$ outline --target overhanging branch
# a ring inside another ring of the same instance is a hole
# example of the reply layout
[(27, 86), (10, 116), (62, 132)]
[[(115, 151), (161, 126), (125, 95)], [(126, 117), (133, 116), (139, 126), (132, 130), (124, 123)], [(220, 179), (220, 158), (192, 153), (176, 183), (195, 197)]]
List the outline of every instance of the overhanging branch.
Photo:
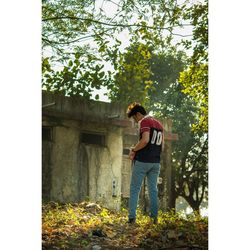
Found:
[(68, 19), (77, 20), (86, 21), (103, 25), (107, 26), (116, 27), (122, 27), (126, 28), (130, 27), (145, 28), (152, 29), (167, 30), (172, 34), (178, 36), (186, 37), (189, 36), (193, 36), (191, 35), (183, 35), (172, 33), (172, 27), (158, 27), (145, 25), (139, 24), (126, 24), (112, 23), (108, 23), (92, 19), (88, 18), (84, 18), (69, 16), (57, 16), (59, 17), (54, 17), (46, 18), (41, 21), (45, 22), (55, 20), (59, 20)]

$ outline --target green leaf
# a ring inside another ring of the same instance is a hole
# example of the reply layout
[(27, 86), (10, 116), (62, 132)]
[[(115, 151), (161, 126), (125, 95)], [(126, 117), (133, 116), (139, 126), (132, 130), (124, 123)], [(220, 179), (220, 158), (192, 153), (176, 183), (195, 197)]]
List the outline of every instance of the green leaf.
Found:
[(71, 61), (70, 59), (68, 64), (70, 68), (73, 64), (72, 60)]
[(102, 78), (103, 78), (103, 77), (105, 74), (105, 72), (100, 72), (99, 77)]

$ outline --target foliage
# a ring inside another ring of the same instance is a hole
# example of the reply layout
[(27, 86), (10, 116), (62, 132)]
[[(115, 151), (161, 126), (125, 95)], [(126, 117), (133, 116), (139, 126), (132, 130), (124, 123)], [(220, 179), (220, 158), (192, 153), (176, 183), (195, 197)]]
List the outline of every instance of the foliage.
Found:
[(184, 26), (179, 18), (180, 14), (180, 8), (175, 0), (153, 0), (149, 3), (143, 0), (133, 1), (129, 0), (111, 1), (102, 1), (102, 5), (98, 5), (98, 1), (64, 0), (44, 0), (42, 3), (42, 40), (43, 48), (49, 48), (55, 52), (58, 56), (64, 57), (64, 50), (73, 53), (74, 49), (82, 45), (86, 41), (89, 43), (94, 41), (98, 36), (105, 40), (111, 37), (117, 36), (121, 32), (128, 32), (132, 34), (149, 30), (155, 31), (155, 36), (159, 37), (159, 34), (174, 35), (178, 36), (180, 34), (174, 34), (173, 30), (175, 26)]
[[(182, 91), (182, 86), (177, 82), (171, 85), (166, 91), (165, 96), (162, 100), (162, 106), (156, 110), (158, 115), (165, 115), (172, 119), (174, 125), (173, 128), (173, 132), (178, 134), (179, 140), (172, 143), (172, 157), (173, 173), (175, 181), (175, 193), (173, 194), (176, 198), (180, 196), (184, 197), (189, 204), (194, 210), (199, 211), (200, 206), (203, 199), (207, 198), (208, 178), (208, 152), (207, 133), (201, 131), (193, 130), (192, 125), (196, 123), (199, 109), (194, 101), (192, 97), (185, 95)], [(159, 111), (164, 110), (164, 113)]]
[(120, 54), (119, 60), (120, 64), (117, 69), (118, 70), (114, 77), (113, 83), (110, 89), (110, 96), (112, 101), (118, 101), (125, 104), (130, 103), (136, 100), (152, 111), (157, 112), (158, 109), (161, 114), (160, 116), (167, 116), (162, 114), (164, 111), (162, 106), (166, 104), (165, 99), (166, 92), (170, 86), (176, 82), (179, 76), (179, 74), (184, 68), (186, 57), (185, 53), (181, 51), (177, 51), (174, 47), (162, 52), (156, 49), (157, 45), (154, 47), (150, 44), (148, 39), (147, 43), (134, 42), (127, 48), (125, 52)]
[(149, 89), (152, 88), (153, 82), (149, 79), (152, 73), (149, 66), (149, 61), (151, 57), (151, 50), (146, 44), (136, 42), (129, 47), (125, 53), (120, 55), (120, 63), (117, 74), (114, 77), (113, 85), (111, 89), (110, 97), (113, 102), (118, 101), (124, 103), (125, 105), (136, 100), (144, 105), (146, 104)]
[[(142, 0), (138, 1), (122, 0), (116, 2), (112, 1), (105, 1), (99, 6), (98, 1), (64, 0), (44, 0), (42, 3), (42, 34), (43, 56), (43, 64), (50, 65), (50, 72), (43, 71), (43, 88), (49, 91), (61, 92), (67, 95), (81, 95), (88, 98), (91, 96), (92, 87), (106, 86), (110, 89), (115, 92), (119, 85), (114, 86), (112, 83), (118, 68), (126, 67), (126, 62), (119, 56), (123, 42), (116, 38), (120, 35), (127, 33), (130, 38), (132, 44), (136, 41), (141, 44), (143, 42), (148, 51), (150, 47), (161, 48), (164, 52), (166, 45), (171, 46), (172, 37), (184, 35), (174, 33), (174, 29), (189, 24), (183, 24), (180, 18), (181, 12), (181, 7), (177, 5), (176, 0), (156, 0), (148, 2)], [(137, 86), (142, 94), (142, 98), (146, 98), (147, 92), (152, 86), (151, 82), (142, 79), (142, 84), (146, 84), (141, 88)], [(137, 78), (143, 78), (142, 73), (150, 74), (145, 67), (147, 63), (146, 58), (140, 59), (140, 54), (137, 53), (139, 62), (141, 62), (143, 71)], [(114, 68), (105, 74), (105, 78), (101, 77), (104, 71), (92, 70), (97, 67), (101, 68), (105, 63)], [(68, 66), (77, 59), (81, 62), (79, 65)], [(111, 7), (113, 10), (112, 15), (109, 14)], [(116, 80), (121, 80), (116, 74)], [(139, 73), (139, 68), (134, 72)], [(137, 84), (140, 80), (135, 79)], [(88, 58), (92, 58), (91, 62)], [(120, 69), (120, 73), (124, 77)]]
[(186, 218), (179, 214), (159, 212), (159, 221), (157, 225), (152, 224), (149, 218), (143, 214), (138, 210), (137, 224), (133, 225), (126, 224), (128, 212), (124, 209), (119, 212), (110, 210), (97, 204), (84, 202), (79, 204), (60, 204), (51, 202), (43, 205), (42, 210), (43, 214), (42, 221), (42, 240), (43, 249), (84, 249), (96, 245), (102, 247), (101, 249), (109, 249), (118, 248), (122, 249), (129, 248), (152, 249), (159, 249), (163, 247), (168, 248), (175, 249), (175, 247), (195, 247), (207, 249), (208, 233), (208, 224), (207, 219), (192, 215)]
[(173, 114), (178, 106), (180, 102), (183, 97), (180, 93), (180, 87), (177, 82), (180, 72), (184, 69), (186, 62), (186, 56), (184, 52), (173, 49), (169, 50), (162, 53), (154, 53), (150, 62), (150, 66), (152, 71), (152, 75), (150, 79), (154, 84), (155, 89), (150, 89), (149, 94), (150, 104), (148, 108), (159, 118), (173, 118)]
[(181, 72), (179, 81), (183, 86), (184, 87), (183, 92), (184, 93), (191, 96), (195, 101), (197, 105), (199, 108), (199, 119), (197, 123), (193, 125), (193, 129), (196, 130), (201, 130), (205, 132), (205, 133), (208, 132), (208, 64), (198, 64), (196, 65), (191, 65), (187, 71)]
[[(93, 1), (69, 0), (42, 0), (42, 44), (44, 49), (46, 48), (51, 50), (55, 55), (60, 55), (62, 60), (68, 58), (71, 53), (74, 53), (73, 48), (79, 46), (79, 42), (85, 39), (91, 26), (91, 20), (93, 16), (91, 12), (91, 6), (93, 9)], [(69, 47), (70, 44), (76, 46)], [(65, 51), (67, 52), (65, 56)]]
[(173, 173), (175, 181), (175, 193), (173, 194), (176, 198), (180, 196), (184, 197), (191, 207), (198, 212), (201, 204), (202, 200), (207, 199), (208, 179), (208, 148), (207, 133), (200, 130), (193, 130), (193, 124), (197, 123), (199, 108), (194, 100), (192, 96), (187, 95), (182, 92), (183, 88), (179, 82), (172, 84), (163, 92), (165, 94), (160, 93), (161, 97), (160, 101), (154, 109), (157, 115), (162, 118), (167, 117), (171, 118), (173, 122), (173, 132), (178, 134), (179, 140), (172, 143), (172, 157)]
[(191, 125), (196, 123), (198, 115), (197, 114), (199, 110), (194, 101), (190, 96), (185, 95), (182, 91), (182, 86), (178, 82), (171, 84), (164, 92), (163, 90), (164, 95), (160, 92), (161, 99), (158, 100), (158, 105), (153, 108), (159, 118), (167, 117), (172, 119), (174, 125), (173, 128), (173, 132), (178, 134), (179, 140), (172, 143), (172, 158), (173, 172), (175, 183), (175, 191), (173, 195), (176, 199), (179, 196), (184, 197), (191, 207), (195, 210), (199, 212), (199, 210), (202, 200), (207, 199), (208, 177), (208, 151), (207, 134), (202, 131), (193, 130)]
[[(43, 80), (43, 88), (51, 92), (57, 93), (61, 93), (68, 96), (82, 96), (88, 99), (91, 97), (91, 93), (95, 87), (95, 89), (100, 89), (100, 87), (106, 79), (106, 74), (103, 70), (104, 65), (99, 65), (94, 62), (94, 58), (89, 56), (87, 61), (88, 65), (86, 67), (86, 63), (81, 60), (81, 56), (78, 54), (76, 54), (74, 60), (69, 60), (68, 64), (63, 66), (63, 70), (53, 70), (49, 62), (48, 57), (43, 59), (42, 69), (44, 74)], [(85, 68), (88, 67), (88, 70)], [(98, 99), (98, 96), (95, 98)]]
[(183, 152), (176, 150), (174, 153), (175, 162), (174, 160), (175, 172), (175, 188), (176, 196), (181, 196), (185, 199), (195, 212), (200, 213), (200, 209), (201, 203), (207, 200), (208, 194), (207, 192), (208, 188), (208, 139), (195, 135), (192, 136), (194, 137), (190, 137)]
[(190, 48), (193, 44), (193, 53), (190, 60), (190, 64), (188, 68), (180, 74), (179, 82), (184, 86), (183, 93), (184, 93), (193, 97), (199, 108), (199, 118), (197, 123), (192, 125), (194, 130), (200, 130), (206, 133), (208, 132), (208, 2), (209, 1), (205, 0), (204, 3), (198, 3), (191, 6), (192, 7), (185, 8), (185, 12), (183, 12), (183, 16), (184, 20), (188, 20), (192, 23), (193, 27), (193, 34), (192, 43), (188, 43), (186, 43), (186, 48)]
[(173, 163), (175, 171), (175, 196), (182, 196), (197, 213), (202, 201), (207, 200), (208, 176), (208, 86), (208, 1), (206, 0), (201, 3), (197, 3), (193, 5), (183, 4), (181, 17), (193, 25), (193, 36), (191, 41), (183, 40), (182, 43), (186, 49), (193, 48), (193, 53), (188, 61), (189, 63), (188, 68), (181, 72), (177, 83), (172, 85), (168, 90), (165, 98), (167, 105), (160, 107), (164, 110), (168, 111), (168, 116), (173, 119), (174, 127), (179, 136), (179, 141), (175, 142), (173, 146)]
[(208, 0), (203, 0), (205, 1), (195, 3), (195, 4), (184, 8), (183, 17), (184, 20), (187, 20), (192, 24), (193, 28), (193, 35), (192, 39), (193, 43), (193, 53), (192, 57), (191, 64), (198, 63), (206, 63), (208, 60)]

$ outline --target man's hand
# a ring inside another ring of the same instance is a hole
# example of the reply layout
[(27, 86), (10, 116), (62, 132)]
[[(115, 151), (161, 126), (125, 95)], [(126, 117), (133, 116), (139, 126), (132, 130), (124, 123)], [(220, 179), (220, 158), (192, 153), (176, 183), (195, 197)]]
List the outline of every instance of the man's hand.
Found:
[(130, 151), (129, 155), (129, 159), (132, 160), (134, 159), (136, 153), (133, 151), (132, 152), (133, 148), (131, 148)]

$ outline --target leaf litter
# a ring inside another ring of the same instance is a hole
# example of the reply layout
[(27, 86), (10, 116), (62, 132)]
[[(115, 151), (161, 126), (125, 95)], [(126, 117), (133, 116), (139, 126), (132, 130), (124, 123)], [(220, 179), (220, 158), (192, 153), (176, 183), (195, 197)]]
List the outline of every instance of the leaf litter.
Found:
[(74, 250), (72, 249), (80, 250), (85, 249), (89, 250), (96, 249), (150, 249), (189, 250), (208, 249), (208, 218), (195, 215), (184, 216), (177, 213), (159, 211), (158, 225), (153, 224), (149, 217), (145, 215), (138, 208), (137, 215), (137, 220), (135, 224), (127, 224), (128, 210), (123, 208), (119, 211), (114, 211), (104, 207), (100, 204), (87, 202), (63, 204), (52, 202), (42, 204), (42, 250), (49, 250), (57, 249)]

